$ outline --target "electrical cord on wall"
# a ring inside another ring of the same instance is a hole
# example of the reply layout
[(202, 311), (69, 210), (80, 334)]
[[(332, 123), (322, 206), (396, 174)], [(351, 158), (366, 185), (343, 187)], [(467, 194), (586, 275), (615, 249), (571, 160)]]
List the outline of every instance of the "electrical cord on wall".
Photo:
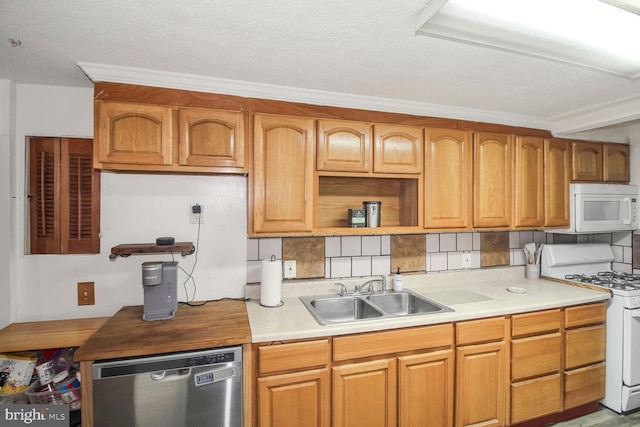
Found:
[[(251, 301), (251, 298), (237, 298), (225, 297), (218, 299), (206, 300), (196, 304), (192, 303), (194, 302), (197, 289), (196, 281), (193, 275), (198, 259), (198, 255), (201, 223), (201, 217), (198, 215), (198, 223), (196, 243), (195, 242), (194, 262), (190, 272), (188, 272), (180, 266), (177, 267), (184, 272), (188, 276), (183, 283), (183, 287), (185, 291), (186, 299), (183, 303), (182, 301), (177, 302), (181, 305), (185, 305), (195, 307), (204, 305), (209, 302), (228, 300), (243, 301)], [(194, 289), (192, 298), (190, 299), (188, 295), (187, 284), (190, 279), (192, 281)], [(173, 258), (173, 252), (172, 254), (172, 260)]]
[[(179, 304), (183, 304), (192, 305), (191, 303), (195, 298), (196, 293), (197, 289), (197, 285), (194, 277), (193, 276), (198, 260), (199, 245), (201, 222), (201, 218), (198, 214), (198, 221), (197, 236), (195, 246), (194, 258), (194, 262), (191, 269), (191, 272), (187, 272), (185, 269), (180, 266), (177, 267), (187, 275), (187, 277), (183, 283), (183, 287), (185, 292), (186, 302), (179, 302)], [(194, 289), (192, 298), (190, 299), (188, 294), (187, 283), (190, 279), (193, 284)], [(173, 259), (173, 252), (172, 254), (172, 261)]]

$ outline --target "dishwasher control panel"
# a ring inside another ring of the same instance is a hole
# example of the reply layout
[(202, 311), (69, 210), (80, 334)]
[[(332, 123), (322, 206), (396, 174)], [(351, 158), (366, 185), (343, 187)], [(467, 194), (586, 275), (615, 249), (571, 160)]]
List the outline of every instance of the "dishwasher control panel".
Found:
[(142, 373), (157, 372), (219, 364), (238, 363), (242, 363), (242, 351), (240, 346), (223, 348), (191, 351), (182, 353), (171, 353), (158, 355), (135, 357), (124, 359), (117, 359), (97, 361), (92, 365), (92, 374), (94, 379), (98, 379), (128, 375), (134, 375)]
[(235, 352), (225, 352), (223, 353), (210, 354), (194, 357), (189, 358), (188, 362), (188, 366), (198, 366), (211, 364), (222, 363), (235, 362)]

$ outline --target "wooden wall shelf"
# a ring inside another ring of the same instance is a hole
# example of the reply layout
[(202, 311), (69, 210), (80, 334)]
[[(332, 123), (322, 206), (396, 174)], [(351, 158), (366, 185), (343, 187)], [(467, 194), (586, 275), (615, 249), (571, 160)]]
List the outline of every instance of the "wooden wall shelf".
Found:
[(111, 248), (111, 253), (108, 257), (112, 260), (115, 260), (118, 256), (123, 257), (127, 257), (132, 254), (161, 253), (169, 253), (180, 252), (183, 257), (195, 253), (195, 247), (192, 242), (177, 242), (172, 245), (158, 245), (153, 243), (122, 244)]

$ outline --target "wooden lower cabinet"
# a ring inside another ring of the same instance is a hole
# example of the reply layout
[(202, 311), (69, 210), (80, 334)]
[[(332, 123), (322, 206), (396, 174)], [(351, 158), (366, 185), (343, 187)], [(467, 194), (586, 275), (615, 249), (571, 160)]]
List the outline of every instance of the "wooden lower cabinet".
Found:
[(339, 427), (497, 427), (553, 421), (565, 411), (598, 401), (604, 396), (605, 368), (604, 362), (606, 303), (597, 303), (446, 324), (354, 334), (303, 341), (253, 345), (256, 352), (254, 371), (258, 377), (253, 383), (256, 388), (255, 419), (253, 427), (292, 427), (296, 426)]
[(302, 426), (329, 427), (331, 423), (331, 385), (330, 362), (330, 340), (326, 338), (310, 341), (267, 344), (254, 346), (257, 362), (256, 368), (257, 378), (257, 421), (254, 425), (261, 427), (295, 427)]
[(511, 424), (514, 424), (546, 415), (556, 413), (562, 411), (562, 378), (560, 373), (555, 374), (529, 380), (512, 383), (511, 388), (511, 408), (510, 412)]
[(333, 427), (392, 427), (397, 425), (397, 386), (396, 359), (392, 358), (337, 366), (333, 367)]
[(479, 426), (486, 427), (505, 426), (506, 378), (507, 371), (506, 346), (504, 341), (458, 347), (456, 359), (456, 427)]
[(565, 372), (564, 408), (569, 409), (604, 398), (605, 382), (605, 362), (600, 363), (569, 371)]
[(565, 363), (564, 382), (564, 410), (569, 409), (604, 398), (605, 390), (605, 369), (606, 327), (605, 323), (606, 317), (606, 302), (565, 308), (565, 331), (564, 354)]
[(303, 426), (330, 427), (330, 375), (328, 367), (323, 369), (284, 374), (258, 379), (258, 385), (259, 427), (296, 427)]
[(453, 427), (454, 369), (453, 337), (454, 328), (452, 323), (430, 326), (376, 332), (338, 337), (333, 339), (333, 427), (352, 426)]
[(514, 315), (511, 319), (511, 374), (509, 419), (511, 424), (514, 424), (561, 412), (563, 407), (562, 347), (563, 339), (561, 331), (561, 324), (562, 314), (560, 309), (548, 310)]
[(403, 427), (453, 427), (454, 365), (454, 355), (452, 349), (441, 351), (398, 357), (398, 426)]

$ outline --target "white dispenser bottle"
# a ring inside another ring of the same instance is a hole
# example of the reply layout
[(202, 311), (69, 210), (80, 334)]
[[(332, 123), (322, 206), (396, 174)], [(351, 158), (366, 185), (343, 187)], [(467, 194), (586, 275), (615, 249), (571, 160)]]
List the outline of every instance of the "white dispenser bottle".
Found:
[(401, 291), (404, 289), (403, 278), (400, 272), (400, 267), (397, 267), (397, 272), (394, 278), (393, 285), (394, 290), (397, 291)]

